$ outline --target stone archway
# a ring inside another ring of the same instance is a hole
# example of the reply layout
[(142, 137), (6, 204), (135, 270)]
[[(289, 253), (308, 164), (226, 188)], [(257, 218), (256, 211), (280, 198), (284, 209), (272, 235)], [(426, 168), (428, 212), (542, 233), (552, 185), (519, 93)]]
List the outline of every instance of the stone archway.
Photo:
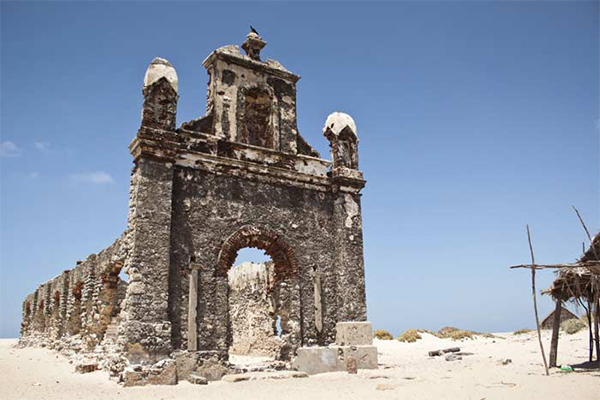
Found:
[[(221, 279), (227, 279), (227, 274), (235, 261), (239, 250), (246, 247), (261, 249), (271, 258), (274, 264), (274, 279), (272, 284), (268, 289), (270, 294), (274, 294), (277, 303), (276, 308), (276, 315), (280, 319), (281, 339), (285, 342), (276, 358), (284, 360), (289, 360), (300, 345), (302, 336), (301, 328), (302, 324), (300, 280), (298, 274), (298, 263), (293, 251), (283, 236), (277, 232), (269, 229), (246, 226), (233, 233), (223, 244), (218, 258), (217, 277)], [(227, 324), (229, 333), (228, 346), (232, 345), (232, 334), (231, 330), (232, 324), (229, 318), (229, 291), (227, 297)]]
[(272, 230), (263, 228), (258, 228), (251, 226), (245, 226), (234, 233), (225, 241), (220, 250), (218, 258), (217, 275), (222, 277), (227, 276), (227, 273), (232, 266), (240, 249), (247, 247), (264, 250), (266, 254), (270, 256), (275, 264), (275, 268), (276, 280), (288, 278), (298, 273), (298, 264), (293, 251), (285, 239), (282, 235)]

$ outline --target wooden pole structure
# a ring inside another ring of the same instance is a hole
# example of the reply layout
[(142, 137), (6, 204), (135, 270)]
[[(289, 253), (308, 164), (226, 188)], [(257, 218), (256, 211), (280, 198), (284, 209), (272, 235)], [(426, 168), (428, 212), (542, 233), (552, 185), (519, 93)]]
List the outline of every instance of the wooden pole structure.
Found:
[(553, 317), (552, 334), (550, 350), (549, 359), (549, 367), (557, 367), (557, 355), (559, 335), (560, 325), (560, 319), (562, 307), (562, 301), (560, 297), (556, 301), (556, 306)]
[[(600, 369), (600, 348), (599, 325), (600, 311), (599, 298), (599, 294), (600, 288), (598, 284), (598, 280), (596, 277), (596, 282), (592, 284), (592, 291), (594, 299), (594, 312), (595, 316), (594, 320), (595, 342), (596, 354), (596, 358), (598, 362)], [(578, 217), (585, 231), (590, 242), (590, 246), (596, 260), (600, 260), (598, 253), (596, 250), (593, 240), (578, 210), (573, 206), (572, 206)]]
[(589, 340), (589, 362), (593, 362), (594, 346), (594, 339), (592, 321), (592, 313), (593, 311), (590, 299), (587, 299), (588, 306), (586, 309), (586, 314), (588, 322)]
[(596, 288), (594, 298), (595, 317), (594, 319), (595, 341), (596, 355), (596, 359), (598, 364), (600, 370), (600, 341), (599, 330), (600, 320), (599, 322), (600, 316), (600, 308), (599, 299), (598, 288)]
[(572, 206), (572, 207), (576, 213), (585, 231), (590, 242), (590, 245), (596, 259), (596, 260), (600, 260), (600, 258), (597, 253), (591, 236), (579, 212), (575, 206)]
[(537, 304), (535, 284), (535, 263), (529, 228), (527, 224), (527, 229), (528, 241), (530, 250), (532, 265), (531, 271), (532, 277), (532, 292), (534, 307), (537, 331), (538, 335), (538, 339), (542, 355), (545, 370), (547, 377), (549, 374), (548, 367), (541, 337), (541, 332), (538, 313)]

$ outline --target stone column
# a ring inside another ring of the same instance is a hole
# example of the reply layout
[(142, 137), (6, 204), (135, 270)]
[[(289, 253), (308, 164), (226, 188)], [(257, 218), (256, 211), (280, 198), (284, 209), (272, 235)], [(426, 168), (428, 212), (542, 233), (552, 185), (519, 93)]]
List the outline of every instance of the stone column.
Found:
[(337, 310), (337, 322), (348, 321), (366, 321), (366, 304), (364, 270), (362, 224), (360, 197), (360, 191), (365, 185), (362, 174), (358, 169), (358, 140), (355, 123), (349, 115), (335, 112), (327, 118), (323, 133), (330, 143), (332, 158), (331, 176), (334, 195), (333, 214), (334, 254), (334, 269), (337, 280), (336, 290), (338, 299)]
[(318, 334), (321, 334), (323, 327), (322, 301), (321, 284), (321, 276), (319, 272), (315, 272), (314, 279), (314, 292), (315, 314), (315, 326)]
[(335, 233), (334, 246), (335, 252), (334, 261), (337, 279), (337, 290), (338, 306), (337, 310), (338, 322), (349, 321), (366, 321), (366, 303), (363, 250), (362, 225), (360, 202), (360, 195), (348, 193), (341, 190), (337, 194), (334, 203), (334, 225)]
[(188, 351), (198, 351), (197, 321), (198, 292), (198, 273), (199, 265), (191, 263), (190, 267), (189, 282), (189, 287), (188, 320)]
[(168, 318), (169, 269), (170, 261), (170, 236), (172, 197), (173, 165), (169, 163), (142, 157), (137, 160), (137, 166), (132, 179), (129, 222), (127, 239), (130, 250), (126, 262), (130, 278), (124, 306), (125, 320), (120, 328), (126, 338), (126, 348), (131, 360), (138, 362), (151, 362), (166, 356), (171, 350), (171, 324)]
[(130, 206), (125, 244), (129, 250), (125, 264), (130, 278), (123, 309), (125, 317), (119, 328), (119, 334), (125, 338), (125, 348), (130, 361), (151, 363), (167, 356), (172, 351), (171, 334), (171, 323), (168, 316), (171, 224), (174, 168), (173, 164), (176, 153), (169, 144), (178, 136), (175, 130), (178, 95), (178, 79), (174, 67), (165, 59), (155, 57), (146, 71), (142, 93), (144, 97), (141, 127), (129, 147), (136, 165), (130, 187)]

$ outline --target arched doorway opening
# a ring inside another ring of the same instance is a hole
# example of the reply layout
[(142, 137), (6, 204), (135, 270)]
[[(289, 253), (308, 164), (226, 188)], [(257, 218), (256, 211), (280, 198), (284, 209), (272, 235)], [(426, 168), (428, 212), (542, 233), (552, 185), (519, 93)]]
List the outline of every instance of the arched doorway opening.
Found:
[(227, 296), (228, 349), (230, 360), (235, 363), (237, 356), (249, 357), (283, 360), (290, 360), (301, 340), (301, 316), (300, 291), (297, 261), (293, 252), (282, 235), (270, 230), (251, 227), (244, 227), (235, 233), (226, 240), (219, 255), (218, 275), (227, 278), (228, 286)]
[(229, 361), (235, 364), (251, 363), (267, 361), (278, 358), (285, 343), (281, 338), (281, 318), (278, 297), (281, 285), (274, 285), (275, 275), (274, 263), (271, 258), (258, 249), (244, 248), (239, 251), (233, 267), (228, 271), (229, 295), (228, 300), (231, 343), (229, 350)]
[(128, 284), (128, 276), (123, 267), (123, 262), (117, 262), (110, 266), (106, 272), (101, 275), (102, 287), (98, 296), (99, 308), (99, 317), (95, 325), (95, 330), (100, 341), (111, 343), (117, 343), (118, 333), (119, 318), (122, 308), (122, 304), (125, 298)]
[(84, 286), (84, 282), (77, 280), (73, 285), (71, 289), (70, 302), (71, 302), (70, 306), (68, 310), (67, 319), (67, 331), (69, 335), (75, 335), (79, 333), (81, 329), (82, 325), (81, 317), (82, 309), (82, 294)]

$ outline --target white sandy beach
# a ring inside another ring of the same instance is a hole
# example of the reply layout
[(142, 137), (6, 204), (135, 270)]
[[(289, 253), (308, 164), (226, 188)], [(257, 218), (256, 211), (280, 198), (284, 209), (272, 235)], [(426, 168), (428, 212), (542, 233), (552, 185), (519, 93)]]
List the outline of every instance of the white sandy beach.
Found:
[[(458, 342), (423, 334), (423, 339), (413, 344), (374, 340), (379, 350), (379, 370), (364, 370), (355, 375), (344, 373), (332, 373), (316, 375), (306, 378), (252, 381), (235, 383), (212, 382), (205, 386), (193, 385), (185, 381), (175, 386), (152, 386), (125, 388), (110, 380), (107, 373), (101, 371), (85, 374), (76, 374), (68, 359), (50, 350), (39, 348), (14, 349), (17, 339), (0, 339), (0, 384), (2, 388), (0, 398), (10, 400), (24, 399), (39, 400), (62, 399), (104, 400), (111, 399), (247, 399), (251, 400), (270, 399), (460, 399), (593, 400), (600, 400), (600, 370), (565, 372), (553, 369), (549, 377), (545, 376), (536, 336), (532, 333), (515, 336), (511, 333), (497, 334), (500, 338), (468, 340)], [(573, 365), (588, 361), (587, 330), (573, 335), (560, 334), (559, 362)], [(463, 352), (474, 353), (458, 361), (448, 362), (442, 357), (431, 358), (427, 354), (428, 350), (459, 346)], [(544, 331), (544, 341), (548, 347), (551, 332)], [(501, 360), (512, 359), (510, 363), (503, 366)]]

